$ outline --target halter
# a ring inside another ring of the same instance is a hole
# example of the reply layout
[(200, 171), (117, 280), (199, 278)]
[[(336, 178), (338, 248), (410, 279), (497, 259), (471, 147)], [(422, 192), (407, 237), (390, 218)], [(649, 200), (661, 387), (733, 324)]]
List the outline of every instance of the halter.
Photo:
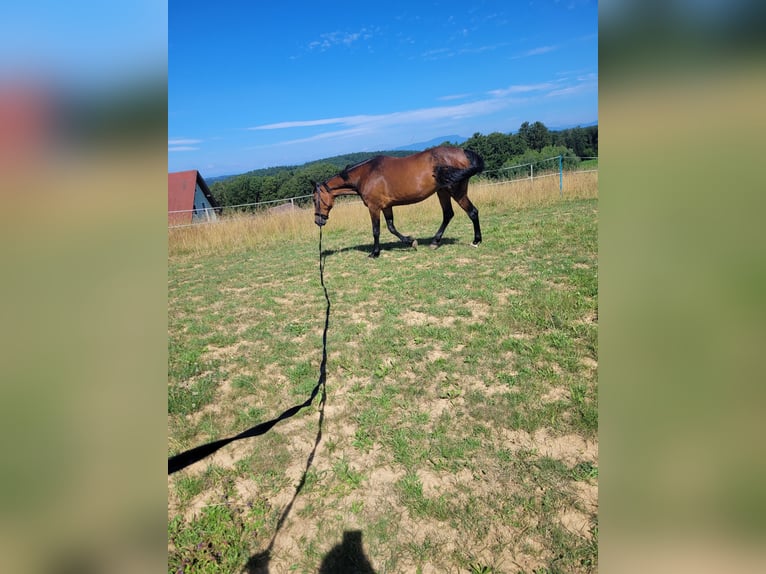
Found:
[[(319, 190), (315, 189), (314, 193), (318, 196), (319, 200), (324, 206), (328, 208), (328, 212), (333, 207), (324, 201)], [(320, 184), (320, 187), (324, 187), (328, 194), (331, 194), (333, 190), (328, 187), (325, 181)], [(315, 216), (324, 217), (325, 219), (329, 216), (326, 214), (322, 214), (315, 210)]]
[[(319, 187), (324, 187), (328, 194), (332, 196), (332, 192), (340, 190), (349, 190), (355, 193), (359, 193), (357, 186), (349, 182), (343, 184), (336, 188), (330, 188), (326, 181), (319, 184)], [(324, 201), (319, 192), (319, 199), (322, 204), (330, 210), (332, 206)], [(329, 216), (315, 212), (315, 216), (319, 216), (327, 218)], [(366, 160), (355, 166), (347, 169), (351, 169), (371, 160)], [(318, 194), (318, 192), (315, 186), (314, 194)]]

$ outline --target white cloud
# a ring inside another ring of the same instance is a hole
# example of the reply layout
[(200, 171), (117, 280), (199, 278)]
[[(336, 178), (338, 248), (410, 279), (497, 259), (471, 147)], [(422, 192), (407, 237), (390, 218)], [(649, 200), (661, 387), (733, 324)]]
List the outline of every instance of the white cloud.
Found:
[[(373, 130), (363, 127), (353, 128), (343, 130), (338, 130), (329, 132), (325, 132), (309, 137), (283, 141), (270, 145), (291, 145), (308, 143), (330, 139), (346, 139), (357, 136), (370, 133)], [(260, 147), (270, 147), (268, 146), (257, 146)]]
[[(509, 105), (510, 101), (496, 98), (456, 105), (427, 108), (385, 114), (371, 115), (357, 115), (326, 119), (282, 122), (252, 127), (246, 129), (255, 130), (264, 130), (283, 129), (337, 124), (352, 127), (361, 127), (372, 130), (398, 125), (412, 125), (436, 120), (453, 119), (485, 115), (499, 110)], [(346, 132), (329, 132), (338, 134)]]
[(442, 96), (438, 98), (437, 99), (441, 101), (449, 101), (453, 100), (464, 99), (470, 96), (472, 94), (453, 94), (455, 95), (450, 95)]
[(514, 94), (519, 94), (537, 91), (543, 91), (555, 87), (555, 84), (548, 82), (543, 83), (533, 84), (512, 85), (506, 88), (493, 90), (489, 91), (488, 94), (499, 98)]
[(426, 60), (433, 60), (453, 57), (457, 55), (472, 54), (477, 54), (498, 49), (499, 48), (507, 45), (507, 42), (501, 42), (489, 45), (473, 46), (467, 46), (459, 49), (453, 48), (438, 48), (425, 51), (420, 54), (420, 57)]
[(368, 39), (372, 37), (371, 31), (366, 28), (362, 28), (359, 32), (345, 32), (337, 31), (321, 34), (319, 40), (313, 41), (308, 44), (308, 49), (313, 50), (318, 49), (323, 51), (335, 46), (342, 45), (348, 47), (360, 39)]
[(197, 139), (175, 138), (177, 139), (168, 139), (168, 146), (179, 146), (199, 144), (203, 140)]
[(563, 87), (553, 90), (546, 94), (547, 97), (564, 96), (571, 95), (596, 89), (598, 88), (598, 75), (594, 73), (590, 73), (585, 75), (576, 77), (577, 83), (573, 85)]
[(199, 150), (199, 148), (198, 147), (186, 146), (177, 146), (173, 147), (168, 147), (168, 152), (194, 151)]
[(531, 49), (526, 51), (519, 55), (513, 56), (512, 55), (511, 59), (519, 59), (534, 56), (545, 54), (556, 50), (560, 47), (556, 45), (550, 45), (548, 46), (543, 46)]
[(544, 46), (532, 49), (526, 52), (525, 55), (530, 56), (543, 54), (555, 51), (558, 47), (554, 45), (549, 46)]
[(346, 118), (328, 118), (328, 119), (281, 122), (245, 128), (249, 130), (265, 130), (282, 129), (300, 127), (309, 127), (334, 124), (343, 123)]

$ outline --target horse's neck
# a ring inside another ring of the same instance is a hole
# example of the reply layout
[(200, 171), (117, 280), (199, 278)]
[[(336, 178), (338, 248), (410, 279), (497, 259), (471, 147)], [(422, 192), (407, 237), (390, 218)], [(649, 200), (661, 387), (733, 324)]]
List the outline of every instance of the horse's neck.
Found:
[(359, 178), (354, 177), (350, 177), (349, 180), (341, 180), (337, 187), (332, 192), (334, 196), (358, 194), (359, 192)]
[(348, 180), (344, 182), (349, 192), (361, 195), (364, 182), (371, 172), (367, 164), (371, 161), (367, 160), (355, 169), (353, 174), (349, 173)]
[(357, 195), (359, 192), (356, 187), (346, 186), (348, 187), (343, 187), (335, 189), (332, 194), (335, 197), (349, 195)]

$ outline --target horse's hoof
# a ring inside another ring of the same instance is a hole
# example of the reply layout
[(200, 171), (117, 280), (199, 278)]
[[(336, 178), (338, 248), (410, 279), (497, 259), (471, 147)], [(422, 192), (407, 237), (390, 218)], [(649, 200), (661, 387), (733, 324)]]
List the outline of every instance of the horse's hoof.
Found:
[(412, 248), (417, 249), (418, 244), (416, 239), (414, 240), (413, 240), (411, 244)]
[(481, 242), (473, 242), (472, 241), (471, 246), (475, 248), (478, 247)]
[(431, 249), (433, 250), (437, 249), (440, 245), (439, 243), (431, 243), (430, 246)]
[(378, 258), (380, 254), (380, 252), (372, 252), (367, 256), (370, 258)]

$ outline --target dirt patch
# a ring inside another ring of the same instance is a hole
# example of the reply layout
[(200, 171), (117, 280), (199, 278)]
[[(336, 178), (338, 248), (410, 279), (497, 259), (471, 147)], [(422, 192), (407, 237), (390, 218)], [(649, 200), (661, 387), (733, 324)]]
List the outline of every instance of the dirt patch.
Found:
[(369, 335), (372, 331), (374, 327), (375, 319), (366, 311), (362, 312), (355, 310), (349, 313), (348, 315), (350, 322), (362, 326), (365, 334)]
[(497, 297), (497, 301), (500, 306), (507, 306), (511, 300), (516, 299), (521, 295), (520, 291), (513, 289), (509, 289), (496, 292), (495, 295)]
[(209, 490), (202, 493), (195, 497), (186, 507), (183, 514), (184, 520), (190, 522), (200, 515), (203, 509), (211, 505), (216, 497), (216, 490)]
[(525, 333), (514, 333), (509, 336), (513, 339), (520, 340), (527, 340), (532, 339), (532, 335)]
[(473, 322), (477, 322), (481, 321), (485, 319), (490, 315), (491, 307), (487, 304), (482, 302), (476, 301), (470, 301), (465, 304), (471, 312)]
[(456, 473), (452, 473), (447, 471), (439, 472), (422, 469), (417, 471), (423, 490), (423, 495), (427, 498), (435, 498), (442, 494), (447, 493), (454, 497), (455, 488), (459, 486), (470, 486), (472, 490), (475, 490), (475, 483), (472, 472), (467, 469), (462, 469)]
[(546, 428), (537, 430), (532, 435), (526, 431), (501, 429), (501, 435), (508, 448), (515, 450), (523, 449), (537, 452), (538, 456), (545, 456), (560, 460), (570, 466), (584, 461), (596, 464), (598, 457), (598, 445), (595, 441), (587, 440), (581, 436), (572, 434), (560, 436), (552, 436)]
[(440, 359), (444, 359), (445, 360), (450, 358), (450, 354), (447, 353), (440, 349), (433, 349), (429, 351), (426, 357), (429, 362), (434, 362)]
[(426, 325), (428, 322), (429, 316), (423, 313), (416, 311), (412, 311), (410, 310), (400, 315), (400, 317), (404, 323), (410, 326), (417, 326)]
[(475, 260), (466, 258), (459, 257), (452, 260), (457, 264), (458, 264), (462, 266), (474, 266), (475, 264)]
[[(437, 317), (417, 311), (409, 310), (399, 315), (399, 316), (404, 323), (409, 326), (423, 326), (427, 325), (431, 326), (450, 327), (454, 325), (456, 318), (451, 316)], [(445, 299), (439, 301), (439, 304), (447, 307), (451, 306), (451, 303)]]
[(591, 524), (591, 518), (587, 515), (574, 509), (568, 509), (558, 514), (558, 520), (564, 528), (573, 534), (588, 539), (592, 538), (592, 533), (590, 532)]
[(460, 388), (467, 392), (468, 391), (475, 391), (485, 396), (491, 396), (501, 394), (503, 394), (508, 391), (508, 387), (505, 385), (491, 384), (494, 382), (490, 379), (484, 379), (478, 376), (465, 375), (460, 378)]
[(595, 360), (589, 357), (583, 357), (585, 358), (581, 359), (581, 364), (583, 364), (587, 369), (596, 371), (598, 367), (598, 362)]
[(541, 396), (541, 401), (544, 403), (552, 403), (561, 401), (565, 401), (569, 400), (570, 396), (569, 390), (561, 387), (554, 387), (545, 394), (546, 395)]
[(579, 481), (572, 483), (571, 487), (576, 498), (577, 503), (575, 508), (569, 507), (560, 511), (557, 518), (563, 527), (573, 534), (589, 540), (593, 537), (592, 527), (593, 525), (593, 517), (597, 515), (598, 509), (598, 485), (588, 482)]
[(597, 311), (593, 311), (588, 313), (580, 319), (572, 322), (577, 324), (592, 325), (597, 324), (598, 320), (598, 316)]

